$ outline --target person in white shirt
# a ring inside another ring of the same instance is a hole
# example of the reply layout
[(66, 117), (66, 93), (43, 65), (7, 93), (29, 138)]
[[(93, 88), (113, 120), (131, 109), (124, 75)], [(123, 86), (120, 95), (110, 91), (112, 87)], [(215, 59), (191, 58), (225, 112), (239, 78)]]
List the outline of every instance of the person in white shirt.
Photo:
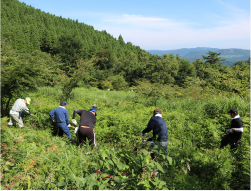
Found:
[(17, 99), (9, 113), (10, 114), (10, 118), (8, 124), (9, 127), (13, 125), (13, 122), (16, 122), (20, 128), (24, 128), (24, 125), (21, 117), (20, 114), (23, 110), (25, 112), (29, 115), (34, 116), (34, 115), (30, 113), (28, 107), (25, 105), (30, 104), (31, 100), (28, 96), (27, 98), (23, 99)]

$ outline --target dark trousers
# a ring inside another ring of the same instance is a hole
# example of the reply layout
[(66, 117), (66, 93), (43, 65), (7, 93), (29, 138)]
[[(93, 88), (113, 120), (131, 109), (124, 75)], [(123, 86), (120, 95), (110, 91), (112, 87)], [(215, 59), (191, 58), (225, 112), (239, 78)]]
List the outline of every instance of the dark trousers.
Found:
[(79, 127), (78, 134), (79, 141), (81, 148), (83, 143), (84, 144), (86, 141), (87, 140), (89, 141), (89, 145), (97, 147), (96, 140), (96, 133), (94, 129), (93, 128)]
[(238, 147), (238, 145), (240, 141), (241, 140), (235, 140), (229, 135), (231, 134), (228, 134), (224, 136), (221, 141), (220, 149), (221, 149), (228, 145), (229, 143), (231, 147), (231, 149)]

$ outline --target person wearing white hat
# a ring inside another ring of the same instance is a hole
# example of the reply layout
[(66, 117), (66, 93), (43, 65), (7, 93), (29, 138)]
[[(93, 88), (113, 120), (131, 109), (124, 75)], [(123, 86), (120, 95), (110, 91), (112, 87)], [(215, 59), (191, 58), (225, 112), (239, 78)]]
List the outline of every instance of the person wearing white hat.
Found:
[(34, 115), (30, 113), (28, 107), (25, 105), (30, 104), (31, 100), (29, 97), (24, 98), (26, 99), (17, 99), (14, 104), (9, 114), (10, 114), (10, 118), (8, 124), (9, 127), (12, 126), (14, 121), (17, 123), (20, 128), (24, 128), (24, 126), (21, 116), (22, 111), (26, 112), (29, 115), (34, 116)]

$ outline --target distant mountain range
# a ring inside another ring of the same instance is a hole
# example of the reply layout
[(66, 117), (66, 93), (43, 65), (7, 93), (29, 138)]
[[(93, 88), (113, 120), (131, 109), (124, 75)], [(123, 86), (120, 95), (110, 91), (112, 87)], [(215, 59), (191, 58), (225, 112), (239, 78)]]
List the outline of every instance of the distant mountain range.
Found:
[(214, 52), (221, 53), (220, 57), (224, 59), (226, 59), (223, 63), (229, 66), (231, 66), (235, 63), (233, 62), (241, 61), (245, 61), (249, 59), (250, 55), (250, 50), (240, 49), (230, 48), (232, 49), (222, 49), (214, 48), (202, 47), (199, 47), (195, 48), (186, 48), (171, 50), (145, 50), (151, 54), (156, 55), (162, 55), (165, 53), (169, 54), (172, 53), (175, 57), (178, 53), (179, 54), (181, 58), (188, 60), (191, 62), (199, 58), (199, 59), (203, 60), (203, 59), (202, 55), (207, 56), (208, 56), (208, 51), (212, 51)]

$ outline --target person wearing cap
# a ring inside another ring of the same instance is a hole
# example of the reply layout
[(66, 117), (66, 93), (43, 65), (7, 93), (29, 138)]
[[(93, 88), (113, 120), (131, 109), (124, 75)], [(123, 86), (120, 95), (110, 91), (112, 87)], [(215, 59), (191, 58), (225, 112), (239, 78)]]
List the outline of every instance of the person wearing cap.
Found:
[[(98, 111), (97, 109), (97, 105), (95, 104), (93, 104), (92, 107), (93, 108), (97, 111)], [(95, 116), (97, 116), (97, 112), (96, 112)]]
[[(159, 148), (159, 150), (162, 149), (166, 155), (168, 151), (168, 142), (169, 144), (168, 135), (168, 131), (167, 126), (165, 121), (162, 117), (162, 111), (159, 109), (155, 109), (153, 112), (153, 116), (148, 123), (147, 127), (142, 131), (141, 136), (143, 139), (146, 133), (153, 131), (153, 137), (150, 138), (145, 141), (151, 141), (151, 145), (152, 144), (156, 143), (156, 141), (160, 143), (162, 147), (163, 148)], [(152, 159), (154, 159), (155, 158), (153, 152), (151, 155)], [(158, 137), (156, 140), (156, 135), (158, 135)]]
[[(86, 141), (86, 139), (89, 140), (89, 145), (97, 147), (96, 138), (96, 133), (94, 129), (94, 127), (96, 124), (96, 120), (97, 110), (94, 108), (92, 108), (88, 111), (84, 110), (80, 110), (78, 109), (73, 112), (72, 122), (76, 125), (77, 125), (75, 118), (77, 114), (80, 115), (80, 120), (78, 128), (76, 133), (78, 134), (78, 142), (79, 142), (81, 147)], [(94, 107), (96, 105), (95, 103)]]
[(13, 125), (13, 121), (14, 121), (19, 124), (17, 125), (21, 128), (24, 128), (24, 126), (21, 116), (22, 111), (26, 112), (29, 115), (34, 116), (34, 115), (30, 113), (28, 108), (27, 105), (28, 104), (30, 104), (31, 100), (29, 97), (24, 98), (26, 99), (17, 99), (14, 104), (11, 110), (10, 111), (10, 118), (8, 124), (9, 127)]
[(231, 109), (229, 112), (232, 118), (231, 123), (230, 129), (229, 129), (225, 132), (228, 134), (224, 136), (221, 141), (220, 149), (222, 149), (229, 144), (230, 144), (231, 149), (238, 147), (238, 145), (241, 139), (243, 131), (243, 123), (239, 115), (237, 110), (235, 109)]
[(50, 111), (49, 114), (53, 122), (55, 122), (54, 115), (55, 115), (57, 126), (59, 128), (59, 132), (58, 133), (59, 137), (62, 137), (64, 132), (70, 140), (71, 136), (71, 134), (69, 130), (70, 125), (69, 122), (68, 115), (68, 111), (66, 109), (66, 105), (69, 105), (64, 101), (62, 101), (59, 107), (54, 109), (55, 110)]

